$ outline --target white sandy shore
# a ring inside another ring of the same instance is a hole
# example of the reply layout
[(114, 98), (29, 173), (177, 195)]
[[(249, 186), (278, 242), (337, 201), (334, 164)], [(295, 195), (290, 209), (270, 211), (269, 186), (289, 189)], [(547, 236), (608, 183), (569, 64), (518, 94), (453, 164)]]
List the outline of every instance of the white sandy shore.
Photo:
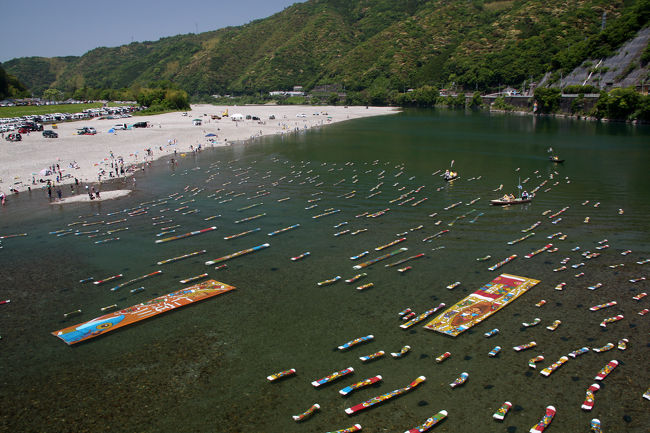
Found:
[[(55, 139), (44, 138), (41, 132), (25, 133), (21, 142), (10, 142), (3, 139), (0, 143), (0, 193), (11, 196), (12, 190), (45, 189), (49, 179), (53, 185), (52, 198), (56, 198), (56, 191), (59, 185), (74, 184), (76, 179), (86, 185), (92, 185), (101, 190), (100, 182), (115, 178), (115, 167), (120, 157), (124, 160), (124, 167), (138, 168), (148, 161), (177, 153), (177, 158), (200, 147), (220, 146), (260, 136), (282, 134), (326, 125), (347, 120), (395, 113), (397, 109), (385, 107), (295, 106), (258, 105), (233, 107), (206, 105), (193, 105), (186, 116), (179, 112), (119, 119), (97, 119), (60, 123), (55, 130), (60, 136)], [(59, 203), (89, 200), (84, 190), (77, 188), (76, 197), (70, 197), (70, 188), (61, 188), (64, 200)], [(211, 119), (211, 115), (220, 115), (227, 109), (231, 116), (237, 113), (259, 117), (261, 121), (253, 120), (232, 121), (232, 117), (223, 117), (219, 120)], [(129, 125), (143, 121), (150, 122), (151, 127), (108, 132), (115, 124), (122, 123)], [(40, 175), (41, 170), (58, 165), (63, 178), (57, 182), (57, 172), (50, 175)], [(97, 135), (76, 135), (76, 129), (84, 126), (95, 127)], [(193, 119), (202, 119), (202, 126), (193, 126)], [(100, 194), (102, 200), (111, 197), (108, 192)], [(147, 156), (147, 149), (151, 149), (151, 154)], [(274, 120), (268, 119), (271, 115), (275, 116)]]

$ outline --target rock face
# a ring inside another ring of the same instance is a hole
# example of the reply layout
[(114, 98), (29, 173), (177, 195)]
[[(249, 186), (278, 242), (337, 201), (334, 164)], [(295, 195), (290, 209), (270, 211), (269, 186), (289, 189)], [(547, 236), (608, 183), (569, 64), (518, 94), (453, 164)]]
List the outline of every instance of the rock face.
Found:
[(641, 67), (640, 58), (650, 39), (650, 26), (640, 30), (636, 37), (625, 44), (611, 57), (604, 59), (594, 59), (581, 65), (561, 80), (559, 87), (563, 88), (568, 85), (581, 85), (590, 84), (605, 90), (614, 87), (640, 87), (648, 75), (648, 65)]

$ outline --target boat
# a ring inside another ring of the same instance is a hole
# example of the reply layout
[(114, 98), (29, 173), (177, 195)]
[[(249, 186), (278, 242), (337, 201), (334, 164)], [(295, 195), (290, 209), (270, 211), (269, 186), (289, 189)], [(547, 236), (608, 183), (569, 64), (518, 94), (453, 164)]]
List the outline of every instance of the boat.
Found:
[(485, 333), (484, 334), (485, 337), (488, 338), (493, 336), (499, 333), (499, 329), (497, 328), (495, 328)]
[(541, 321), (541, 319), (539, 318), (535, 318), (533, 322), (522, 322), (522, 326), (527, 327), (532, 327), (538, 325)]
[(263, 213), (256, 215), (239, 220), (233, 222), (236, 224), (249, 221), (260, 218), (266, 216), (266, 213)]
[(250, 234), (261, 230), (260, 228), (256, 228), (250, 230), (235, 234), (227, 236), (226, 236), (222, 239), (226, 240), (230, 240), (233, 239)]
[(397, 244), (403, 242), (407, 240), (407, 239), (408, 238), (402, 237), (383, 245), (379, 246), (375, 248), (374, 247), (375, 251), (380, 251), (384, 249), (388, 248)]
[(310, 382), (314, 387), (318, 387), (327, 383), (329, 383), (339, 379), (354, 372), (354, 368), (348, 366), (348, 368), (332, 373), (320, 379)]
[(507, 401), (503, 403), (503, 405), (493, 414), (493, 418), (497, 420), (502, 421), (512, 406), (512, 402)]
[(344, 410), (348, 415), (352, 415), (375, 405), (383, 403), (391, 399), (410, 391), (414, 389), (426, 380), (425, 376), (420, 376), (417, 378), (404, 388), (400, 388), (382, 395), (374, 397), (368, 400), (348, 408)]
[(458, 178), (459, 176), (458, 172), (450, 171), (451, 170), (446, 170), (442, 177), (446, 182), (450, 182)]
[(272, 375), (267, 376), (267, 380), (271, 381), (271, 382), (284, 378), (291, 376), (295, 374), (296, 374), (296, 369), (292, 368), (291, 369), (285, 370), (276, 373), (270, 374)]
[(458, 281), (455, 282), (445, 287), (450, 290), (451, 290), (460, 285), (462, 283)]
[(521, 198), (517, 198), (511, 199), (512, 198), (504, 199), (503, 197), (499, 199), (490, 200), (490, 204), (492, 205), (499, 206), (505, 206), (523, 204), (532, 202), (532, 197), (526, 198), (525, 199)]
[(448, 413), (446, 410), (443, 410), (429, 418), (422, 424), (406, 431), (403, 433), (419, 433), (428, 431), (431, 428), (442, 421), (447, 417)]
[(356, 275), (350, 278), (345, 280), (345, 282), (349, 284), (353, 283), (362, 278), (368, 275), (368, 274), (364, 272)]
[(371, 334), (366, 336), (357, 338), (353, 340), (347, 342), (342, 345), (338, 346), (338, 350), (345, 350), (362, 343), (367, 342), (368, 342), (374, 339), (374, 335)]
[(552, 421), (554, 416), (555, 416), (556, 412), (555, 408), (552, 406), (547, 406), (545, 410), (545, 414), (541, 420), (528, 431), (531, 433), (540, 433), (544, 431)]
[(594, 378), (594, 380), (602, 381), (603, 380), (618, 366), (619, 362), (616, 360), (611, 360), (608, 364), (603, 367)]
[(364, 387), (371, 385), (377, 382), (382, 380), (382, 375), (377, 375), (361, 381), (354, 383), (339, 390), (339, 393), (344, 396), (346, 396), (355, 390)]
[(629, 340), (626, 338), (622, 338), (624, 339), (619, 340), (617, 345), (617, 349), (623, 351), (627, 349), (627, 343), (629, 343)]
[(530, 253), (526, 255), (525, 256), (526, 259), (529, 259), (535, 256), (536, 255), (541, 253), (551, 248), (554, 245), (549, 243), (550, 244), (547, 244), (543, 247)]
[(466, 372), (462, 372), (459, 377), (454, 380), (450, 385), (451, 388), (454, 388), (464, 384), (468, 378), (468, 373)]
[(370, 355), (362, 356), (358, 358), (363, 362), (368, 362), (383, 356), (386, 353), (382, 350), (379, 351)]
[(304, 420), (312, 416), (315, 412), (316, 411), (320, 409), (320, 405), (316, 403), (317, 404), (314, 404), (308, 409), (304, 412), (298, 415), (293, 415), (292, 418), (297, 422), (303, 421)]
[(586, 392), (586, 396), (584, 401), (581, 407), (583, 410), (590, 411), (593, 409), (594, 403), (594, 393), (600, 389), (600, 385), (596, 383), (590, 385)]
[(411, 260), (413, 260), (424, 257), (425, 255), (424, 253), (420, 253), (415, 255), (414, 255), (400, 260), (389, 264), (385, 265), (385, 267), (393, 267), (402, 264)]
[(549, 156), (549, 161), (555, 163), (562, 163), (566, 160), (563, 159), (560, 159), (558, 156), (554, 155), (553, 156)]
[(357, 255), (353, 256), (350, 257), (350, 260), (356, 260), (370, 253), (368, 252), (370, 251), (365, 251)]

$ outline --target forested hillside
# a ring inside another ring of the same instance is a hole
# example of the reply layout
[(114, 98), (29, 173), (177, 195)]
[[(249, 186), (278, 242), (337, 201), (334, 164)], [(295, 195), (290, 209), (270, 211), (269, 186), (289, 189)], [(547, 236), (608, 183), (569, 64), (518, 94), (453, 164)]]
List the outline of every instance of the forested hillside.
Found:
[(523, 0), (479, 0), (457, 1), (429, 0), (311, 0), (290, 7), (270, 17), (239, 26), (198, 34), (179, 35), (152, 42), (137, 42), (114, 48), (97, 48), (80, 57), (20, 58), (4, 63), (5, 69), (24, 83), (37, 96), (49, 88), (56, 88), (73, 97), (114, 96), (119, 89), (128, 89), (134, 93), (153, 82), (168, 81), (191, 95), (230, 94), (257, 94), (274, 90), (288, 90), (298, 84), (309, 90), (319, 84), (337, 84), (349, 92), (364, 92), (368, 98), (380, 100), (388, 94), (430, 86), (441, 88), (453, 85), (460, 89), (485, 91), (508, 85), (519, 88), (525, 80), (539, 80), (549, 71), (564, 76), (587, 59), (605, 57), (649, 24), (650, 0), (577, 0), (555, 1)]

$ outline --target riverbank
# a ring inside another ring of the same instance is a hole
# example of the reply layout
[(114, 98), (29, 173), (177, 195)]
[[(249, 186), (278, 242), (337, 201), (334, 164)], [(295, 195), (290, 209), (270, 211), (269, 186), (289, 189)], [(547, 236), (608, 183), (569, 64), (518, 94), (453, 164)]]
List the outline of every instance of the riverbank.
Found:
[[(223, 146), (257, 137), (291, 133), (354, 119), (395, 113), (397, 109), (390, 107), (292, 106), (278, 106), (274, 105), (230, 107), (201, 104), (192, 106), (190, 111), (184, 113), (178, 112), (118, 119), (93, 119), (58, 124), (56, 130), (58, 138), (44, 138), (40, 132), (24, 134), (21, 142), (2, 141), (0, 145), (0, 192), (9, 196), (13, 193), (37, 189), (46, 189), (49, 181), (53, 188), (53, 198), (59, 187), (66, 185), (93, 185), (100, 189), (103, 182), (126, 177), (155, 159), (164, 157), (181, 158), (186, 154), (208, 147)], [(92, 127), (98, 132), (94, 135), (77, 135), (77, 129), (83, 127)], [(130, 128), (135, 122), (148, 122), (149, 128)], [(116, 125), (126, 123), (129, 129), (115, 129)], [(63, 196), (68, 192), (68, 188), (61, 188)], [(229, 116), (223, 117), (224, 112), (228, 112)]]

